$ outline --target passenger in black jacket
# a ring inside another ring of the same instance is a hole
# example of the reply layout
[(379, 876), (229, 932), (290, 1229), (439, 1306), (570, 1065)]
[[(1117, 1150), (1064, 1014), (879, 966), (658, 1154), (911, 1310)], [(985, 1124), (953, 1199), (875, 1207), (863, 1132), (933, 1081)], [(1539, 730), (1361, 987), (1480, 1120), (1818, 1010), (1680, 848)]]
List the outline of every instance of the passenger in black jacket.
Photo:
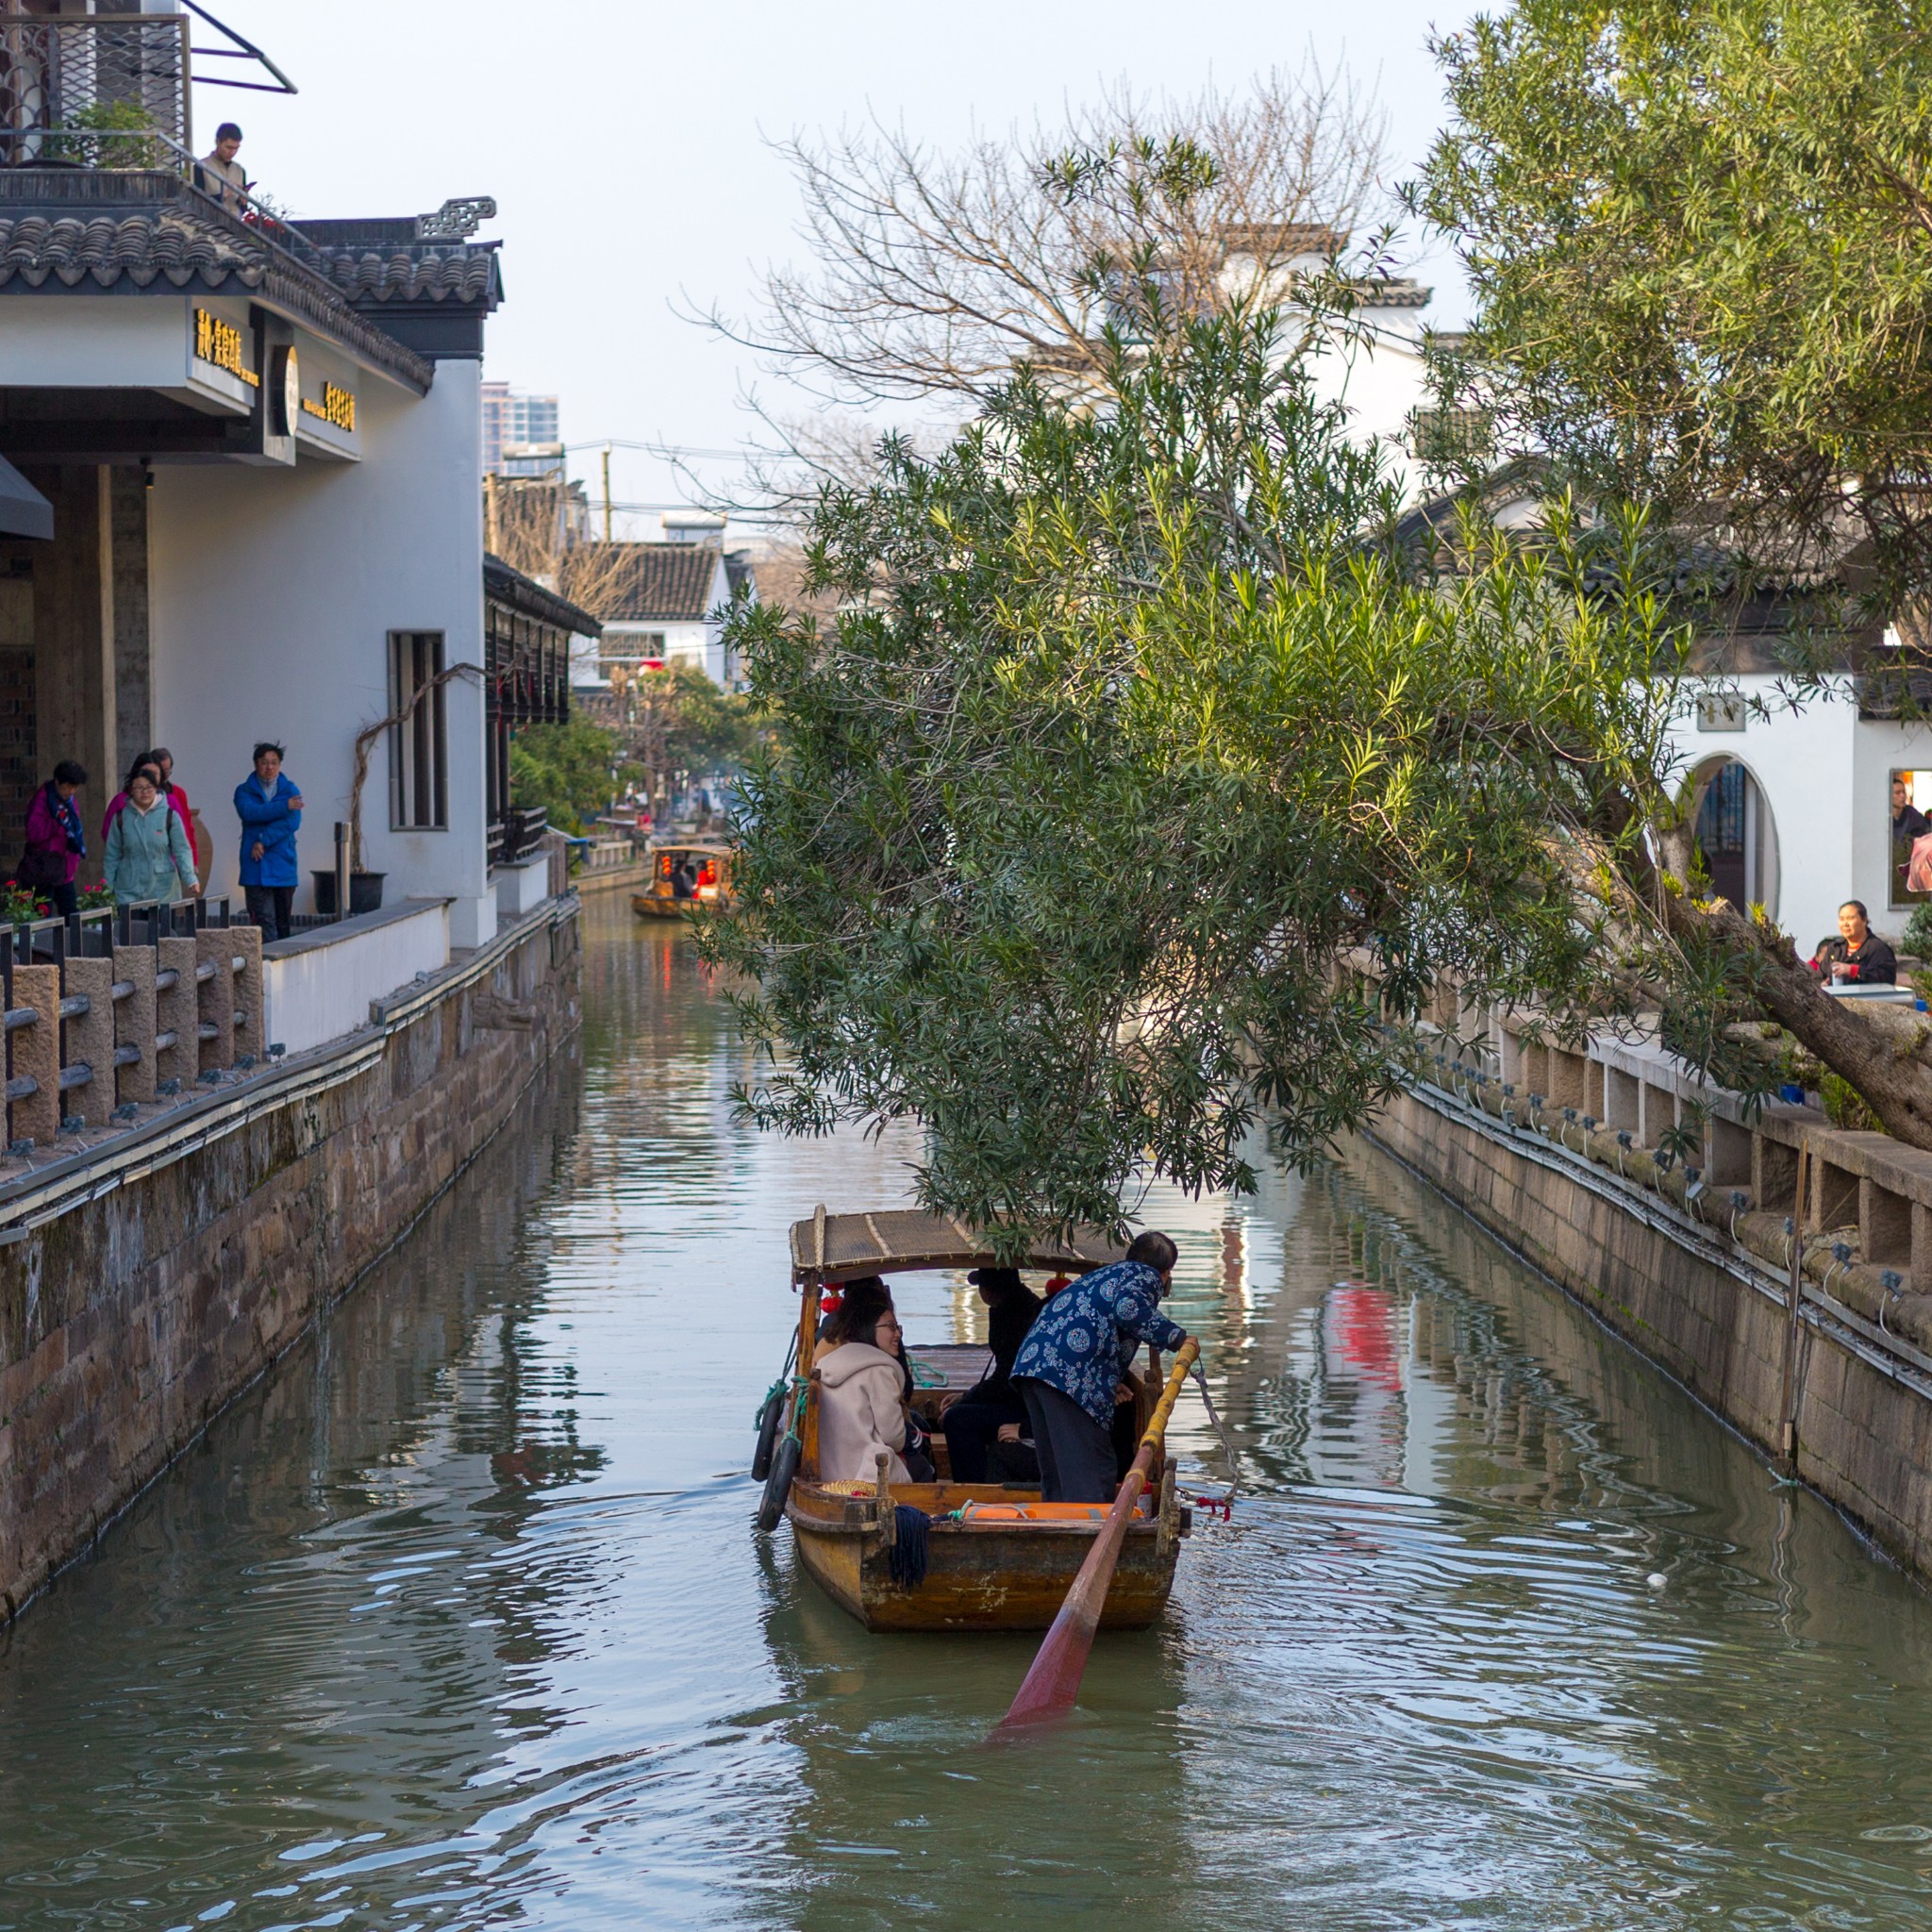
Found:
[(1026, 1407), (1009, 1380), (1015, 1357), (1043, 1304), (1024, 1285), (1017, 1270), (979, 1268), (968, 1275), (989, 1308), (989, 1336), (993, 1363), (976, 1386), (943, 1413), (941, 1426), (948, 1444), (953, 1481), (976, 1483), (990, 1480), (990, 1451), (1003, 1425), (1014, 1425), (1015, 1437), (1027, 1422)]

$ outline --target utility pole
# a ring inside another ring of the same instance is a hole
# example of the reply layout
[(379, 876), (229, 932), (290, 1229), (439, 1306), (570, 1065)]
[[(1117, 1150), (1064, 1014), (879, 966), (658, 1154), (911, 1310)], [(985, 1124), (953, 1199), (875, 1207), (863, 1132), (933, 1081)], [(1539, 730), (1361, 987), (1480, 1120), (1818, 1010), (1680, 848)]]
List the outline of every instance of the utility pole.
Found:
[(604, 541), (608, 546), (612, 541), (612, 519), (610, 470), (611, 462), (611, 445), (608, 442), (602, 456), (602, 466), (604, 510)]

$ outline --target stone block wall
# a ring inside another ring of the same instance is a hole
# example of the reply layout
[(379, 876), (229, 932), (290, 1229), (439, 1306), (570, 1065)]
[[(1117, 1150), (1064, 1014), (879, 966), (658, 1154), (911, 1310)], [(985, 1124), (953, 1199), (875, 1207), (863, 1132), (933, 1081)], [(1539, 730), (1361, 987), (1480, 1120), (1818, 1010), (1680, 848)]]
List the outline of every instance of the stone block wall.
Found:
[[(0, 1614), (10, 1616), (198, 1434), (211, 1417), (297, 1339), (317, 1309), (353, 1285), (480, 1150), (580, 1022), (575, 902), (558, 902), (410, 1004), (374, 1041), (367, 1033), (291, 1074), (286, 1098), (253, 1109), (238, 1126), (127, 1170), (118, 1184), (44, 1223), (9, 1225), (0, 1199)], [(186, 1014), (195, 1015), (194, 941), (181, 941)]]
[[(1674, 1212), (1639, 1182), (1615, 1180), (1557, 1146), (1529, 1140), (1507, 1124), (1420, 1087), (1391, 1101), (1372, 1137), (1768, 1453), (1781, 1453), (1788, 1311), (1781, 1281), (1743, 1241)], [(1794, 1358), (1797, 1474), (1908, 1567), (1932, 1578), (1932, 1375), (1821, 1307), (1807, 1303)], [(1886, 1236), (1895, 1243), (1911, 1240), (1910, 1224)]]

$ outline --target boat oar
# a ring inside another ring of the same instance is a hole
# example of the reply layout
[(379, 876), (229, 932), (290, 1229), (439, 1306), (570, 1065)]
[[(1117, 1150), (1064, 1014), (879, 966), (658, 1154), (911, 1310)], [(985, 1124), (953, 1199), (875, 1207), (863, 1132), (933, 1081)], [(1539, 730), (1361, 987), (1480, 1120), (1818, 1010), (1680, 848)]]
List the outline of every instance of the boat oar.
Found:
[(1073, 1708), (1117, 1562), (1129, 1519), (1142, 1491), (1188, 1370), (1200, 1351), (1191, 1337), (1181, 1346), (1131, 1466), (1119, 1490), (1108, 1520), (1083, 1563), (1019, 1691), (998, 1730), (1006, 1732), (1060, 1718)]

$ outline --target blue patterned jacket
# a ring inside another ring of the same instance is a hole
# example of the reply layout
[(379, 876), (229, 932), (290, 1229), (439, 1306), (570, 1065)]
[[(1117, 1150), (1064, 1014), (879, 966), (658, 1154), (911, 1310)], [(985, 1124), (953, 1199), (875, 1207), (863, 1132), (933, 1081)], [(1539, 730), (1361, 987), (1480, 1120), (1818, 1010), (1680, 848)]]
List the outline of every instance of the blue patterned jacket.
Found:
[(1117, 1390), (1139, 1343), (1150, 1341), (1166, 1352), (1177, 1349), (1187, 1333), (1158, 1310), (1163, 1289), (1159, 1273), (1142, 1262), (1120, 1261), (1084, 1274), (1047, 1301), (1023, 1344), (1011, 1371), (1014, 1380), (1026, 1376), (1057, 1389), (1072, 1398), (1103, 1428), (1110, 1427)]

